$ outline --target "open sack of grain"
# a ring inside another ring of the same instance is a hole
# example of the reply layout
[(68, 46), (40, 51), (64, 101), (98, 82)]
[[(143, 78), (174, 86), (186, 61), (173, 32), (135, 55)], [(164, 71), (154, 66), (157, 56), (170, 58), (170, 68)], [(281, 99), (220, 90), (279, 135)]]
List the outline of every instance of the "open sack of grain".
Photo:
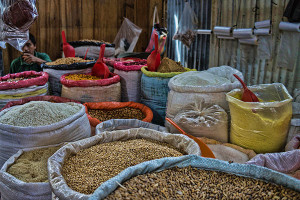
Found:
[[(153, 123), (160, 125), (164, 125), (165, 119), (166, 107), (168, 96), (169, 89), (168, 84), (171, 78), (177, 75), (190, 71), (197, 71), (194, 69), (185, 68), (178, 63), (168, 58), (164, 58), (161, 63), (156, 72), (148, 71), (147, 67), (141, 67), (142, 74), (141, 81), (141, 102), (150, 108), (153, 112)], [(193, 73), (195, 72), (190, 72)]]
[[(240, 88), (241, 86), (239, 82), (232, 74), (236, 74), (243, 79), (242, 73), (235, 69), (228, 66), (220, 66), (211, 68), (205, 71), (193, 72), (188, 72), (174, 77), (170, 80), (169, 85), (170, 91), (168, 95), (168, 100), (167, 105), (166, 116), (169, 118), (174, 119), (175, 115), (184, 107), (189, 104), (194, 103), (195, 99), (196, 98), (203, 101), (208, 104), (218, 105), (222, 108), (227, 112), (229, 111), (228, 103), (226, 100), (226, 93), (236, 88)], [(168, 126), (167, 122), (165, 126)]]
[(60, 199), (88, 199), (95, 190), (104, 182), (115, 176), (125, 169), (142, 162), (165, 157), (177, 157), (186, 154), (190, 154), (201, 155), (200, 149), (196, 142), (186, 136), (178, 134), (171, 134), (143, 128), (133, 128), (135, 129), (113, 131), (111, 132), (104, 132), (98, 135), (76, 142), (70, 143), (61, 148), (52, 156), (48, 160), (49, 180), (54, 194)]
[(109, 73), (109, 78), (102, 79), (96, 76), (92, 76), (90, 73), (86, 74), (77, 73), (75, 74), (65, 74), (61, 76), (60, 81), (62, 85), (62, 91), (61, 96), (83, 102), (108, 102), (115, 101), (119, 102), (121, 99), (121, 89), (120, 76), (113, 73)]
[(5, 162), (0, 171), (0, 186), (1, 200), (8, 200), (15, 199), (30, 200), (51, 199), (52, 194), (50, 185), (48, 180), (48, 176), (47, 163), (49, 157), (53, 155), (62, 145), (62, 144), (58, 145), (44, 146), (43, 147), (23, 149), (18, 151), (17, 153), (12, 156)]
[(8, 108), (0, 112), (0, 168), (5, 161), (19, 150), (25, 148), (30, 148), (51, 145), (58, 144), (65, 142), (76, 141), (90, 136), (91, 131), (88, 119), (83, 105), (74, 102), (64, 103), (53, 103), (45, 101), (32, 101), (23, 105), (19, 105)]
[(144, 162), (124, 170), (116, 176), (103, 183), (91, 196), (88, 200), (108, 199), (180, 199), (273, 199), (300, 199), (300, 181), (278, 172), (259, 166), (234, 163), (230, 163), (214, 159), (209, 159), (194, 155), (187, 155), (187, 156), (172, 158), (165, 158)]
[(121, 101), (123, 102), (132, 101), (136, 102), (140, 102), (141, 96), (141, 77), (142, 75), (141, 68), (146, 65), (147, 61), (146, 60), (143, 60), (139, 61), (124, 61), (116, 62), (114, 65), (114, 73), (118, 74), (120, 76), (121, 80)]
[(47, 73), (43, 72), (29, 71), (24, 71), (26, 72), (22, 72), (13, 74), (8, 74), (2, 77), (0, 77), (0, 108), (4, 107), (7, 103), (14, 100), (18, 100), (23, 98), (30, 97), (38, 96), (47, 95), (48, 91), (48, 79), (49, 75)]
[(105, 57), (113, 57), (115, 54), (115, 44), (111, 44), (107, 42), (103, 41), (96, 40), (82, 39), (83, 40), (76, 41), (72, 41), (68, 42), (70, 45), (74, 47), (75, 51), (75, 56), (82, 57), (86, 56), (94, 59), (98, 59), (100, 50), (100, 46), (103, 44), (107, 45), (106, 46), (104, 54)]
[(50, 90), (50, 94), (58, 96), (61, 96), (61, 87), (60, 79), (63, 74), (72, 73), (90, 73), (92, 68), (96, 61), (94, 60), (85, 60), (81, 58), (77, 57), (69, 57), (67, 58), (61, 58), (56, 60), (52, 62), (43, 63), (41, 66), (43, 69), (43, 71), (48, 73), (49, 75)]

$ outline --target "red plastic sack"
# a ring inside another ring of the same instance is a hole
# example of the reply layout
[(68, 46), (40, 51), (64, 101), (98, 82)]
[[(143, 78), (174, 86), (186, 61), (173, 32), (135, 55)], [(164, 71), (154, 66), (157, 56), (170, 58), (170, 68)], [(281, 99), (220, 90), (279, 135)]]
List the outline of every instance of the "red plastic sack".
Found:
[(118, 62), (129, 61), (136, 62), (144, 60), (145, 59), (135, 58), (126, 57), (124, 58), (105, 58), (104, 56), (103, 60), (105, 63), (106, 64), (112, 66), (114, 66), (116, 62)]
[[(65, 77), (71, 74), (64, 74), (60, 79), (61, 84), (68, 87), (84, 87), (101, 86), (105, 86), (120, 82), (120, 76), (116, 74), (110, 72), (109, 76), (110, 77), (106, 79), (92, 80), (66, 80)], [(90, 75), (91, 75), (91, 73), (87, 74)]]
[(8, 102), (0, 111), (4, 110), (4, 109), (18, 105), (22, 105), (31, 101), (47, 101), (51, 102), (60, 103), (73, 102), (81, 104), (79, 101), (73, 100), (67, 98), (56, 96), (34, 96), (36, 97), (32, 97), (24, 98), (19, 100), (13, 101)]
[[(8, 74), (2, 77), (0, 77), (0, 90), (6, 90), (22, 88), (29, 87), (35, 85), (42, 86), (40, 85), (45, 85), (48, 81), (49, 76), (48, 73), (44, 72), (29, 71), (25, 71), (23, 72), (12, 74)], [(21, 80), (12, 82), (7, 82), (8, 79), (12, 79), (24, 77), (23, 78), (29, 77), (32, 76), (38, 76), (38, 77), (25, 80)]]
[(145, 118), (141, 121), (147, 122), (151, 122), (153, 118), (153, 113), (150, 108), (144, 105), (144, 104), (133, 102), (98, 102), (92, 103), (94, 102), (88, 102), (90, 103), (86, 103), (82, 104), (86, 107), (86, 112), (91, 125), (92, 126), (94, 127), (101, 123), (100, 120), (91, 117), (88, 113), (88, 109), (99, 109), (111, 110), (128, 107), (139, 109), (140, 109), (145, 116)]
[(143, 59), (139, 60), (141, 61), (125, 61), (117, 62), (114, 64), (114, 68), (119, 70), (126, 71), (140, 71), (142, 67), (147, 65), (147, 60)]

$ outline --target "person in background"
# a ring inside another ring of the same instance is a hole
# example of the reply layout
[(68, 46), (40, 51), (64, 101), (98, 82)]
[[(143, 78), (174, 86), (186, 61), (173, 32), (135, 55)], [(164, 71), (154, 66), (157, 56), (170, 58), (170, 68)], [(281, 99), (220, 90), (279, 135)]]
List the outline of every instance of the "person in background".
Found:
[(49, 56), (45, 53), (41, 53), (36, 51), (36, 42), (35, 37), (31, 34), (29, 34), (29, 39), (22, 48), (23, 52), (21, 56), (13, 60), (10, 67), (10, 73), (16, 73), (26, 71), (32, 71), (30, 70), (37, 71), (37, 72), (42, 71), (41, 64), (45, 62), (51, 62), (51, 60)]

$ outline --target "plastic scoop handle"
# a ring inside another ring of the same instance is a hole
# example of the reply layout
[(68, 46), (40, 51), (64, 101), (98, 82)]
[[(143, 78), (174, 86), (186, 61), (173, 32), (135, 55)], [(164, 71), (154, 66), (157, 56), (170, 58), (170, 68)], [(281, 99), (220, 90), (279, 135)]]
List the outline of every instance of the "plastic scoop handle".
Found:
[(166, 120), (171, 124), (182, 134), (187, 136), (192, 139), (199, 145), (201, 152), (202, 156), (205, 157), (211, 158), (215, 158), (215, 157), (211, 149), (200, 139), (188, 134), (182, 129), (172, 120), (171, 119), (166, 117)]
[(242, 101), (247, 102), (259, 102), (259, 100), (255, 94), (250, 90), (248, 89), (246, 85), (240, 77), (235, 74), (232, 74), (236, 77), (234, 78), (237, 78), (242, 85), (244, 89), (244, 91), (242, 97)]
[(87, 48), (84, 58), (85, 61), (86, 59), (86, 58), (89, 48)]

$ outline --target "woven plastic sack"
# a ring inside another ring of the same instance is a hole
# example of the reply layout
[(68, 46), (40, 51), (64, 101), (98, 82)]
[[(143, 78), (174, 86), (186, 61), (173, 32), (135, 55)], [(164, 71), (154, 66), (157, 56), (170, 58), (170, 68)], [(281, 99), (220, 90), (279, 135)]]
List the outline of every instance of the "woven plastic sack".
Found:
[[(105, 47), (104, 57), (113, 57), (115, 54), (115, 46), (116, 45), (107, 43), (94, 41), (83, 40), (81, 41), (74, 41), (68, 42), (70, 45), (74, 47), (75, 51), (75, 56), (80, 57), (84, 57), (85, 55), (90, 58), (97, 60), (99, 56), (100, 48), (101, 45), (103, 44), (107, 45)], [(87, 48), (88, 49), (88, 53), (87, 50)], [(87, 52), (87, 55), (86, 53)]]
[(41, 66), (44, 72), (46, 72), (49, 74), (50, 92), (51, 95), (60, 96), (61, 96), (61, 92), (62, 86), (60, 82), (60, 80), (61, 76), (68, 73), (73, 73), (71, 74), (78, 73), (91, 73), (91, 70), (96, 61), (90, 61), (92, 62), (80, 63), (76, 63), (68, 65), (64, 64), (65, 65), (47, 65), (47, 63), (43, 64), (41, 64)]
[[(152, 122), (159, 125), (164, 125), (167, 101), (169, 89), (168, 84), (170, 79), (175, 76), (183, 73), (185, 72), (158, 73), (160, 72), (151, 72), (147, 70), (147, 67), (142, 67), (141, 70), (143, 74), (142, 73), (141, 82), (141, 103), (142, 103), (149, 107), (153, 112), (153, 118)], [(188, 71), (195, 71), (195, 70), (187, 68), (185, 68), (187, 72)]]
[[(196, 101), (192, 104), (187, 105), (180, 110), (175, 116), (173, 120), (175, 123), (187, 133), (192, 135), (196, 137), (205, 137), (217, 140), (221, 142), (228, 142), (228, 120), (226, 111), (218, 105), (212, 105), (203, 103), (203, 101), (199, 101), (195, 100)], [(166, 127), (170, 127), (170, 132), (179, 132), (173, 126), (166, 122)]]
[(244, 102), (240, 100), (243, 92), (241, 89), (236, 89), (226, 94), (227, 101), (229, 102), (231, 117), (231, 123), (230, 142), (248, 149), (252, 149), (257, 153), (268, 153), (280, 151), (284, 149), (289, 126), (292, 114), (292, 98), (283, 84), (279, 83), (274, 83), (272, 84), (263, 84), (255, 86), (250, 86), (249, 88), (260, 100), (260, 102)]
[(47, 96), (42, 96), (32, 97), (24, 98), (19, 100), (13, 101), (8, 102), (0, 111), (4, 110), (4, 109), (18, 105), (22, 105), (31, 101), (47, 101), (57, 103), (61, 103), (72, 102), (79, 103), (81, 102), (77, 101), (66, 98), (55, 96), (49, 96), (45, 95)]
[[(89, 137), (91, 133), (89, 122), (87, 116), (85, 112), (85, 107), (81, 104), (70, 102), (69, 104), (80, 107), (80, 111), (73, 115), (59, 122), (44, 126), (30, 127), (23, 127), (15, 126), (4, 124), (0, 124), (0, 168), (5, 161), (19, 150), (25, 148), (30, 148), (51, 145), (59, 144), (63, 142), (67, 142), (76, 141), (85, 138)], [(10, 107), (0, 112), (0, 116), (4, 114), (14, 107)]]
[(103, 122), (97, 125), (96, 130), (96, 134), (100, 134), (103, 132), (107, 131), (124, 130), (134, 128), (146, 128), (151, 129), (162, 132), (168, 132), (166, 128), (162, 126), (161, 126), (135, 119), (112, 119)]
[(37, 85), (27, 87), (25, 88), (14, 89), (8, 90), (4, 90), (0, 91), (0, 108), (3, 108), (8, 102), (22, 99), (23, 98), (41, 96), (43, 96), (48, 94), (48, 83), (44, 84), (46, 85), (36, 86)]
[(237, 79), (232, 74), (236, 74), (243, 79), (242, 73), (235, 69), (228, 66), (220, 66), (211, 68), (205, 71), (193, 72), (187, 72), (183, 74), (179, 75), (175, 77), (170, 80), (169, 85), (170, 91), (168, 95), (168, 101), (167, 105), (166, 116), (173, 119), (178, 112), (184, 107), (189, 104), (194, 103), (195, 99), (203, 100), (206, 104), (213, 104), (218, 105), (224, 109), (227, 113), (229, 110), (228, 103), (226, 100), (226, 93), (236, 88), (240, 88), (241, 86)]
[(188, 154), (200, 155), (201, 153), (199, 147), (195, 141), (181, 134), (173, 134), (165, 133), (149, 129), (141, 128), (133, 128), (135, 129), (113, 131), (111, 132), (104, 132), (98, 135), (76, 142), (70, 143), (61, 148), (52, 156), (48, 160), (48, 168), (49, 180), (54, 194), (60, 199), (80, 199), (82, 200), (87, 199), (92, 195), (83, 194), (75, 191), (69, 188), (65, 181), (62, 174), (61, 167), (66, 157), (72, 154), (75, 154), (82, 149), (90, 147), (100, 143), (105, 143), (115, 141), (125, 141), (131, 139), (143, 138), (148, 139), (152, 139), (168, 143), (179, 149), (181, 149)]
[(215, 171), (219, 171), (246, 177), (250, 177), (252, 178), (274, 183), (280, 185), (284, 186), (299, 192), (300, 190), (300, 181), (297, 180), (286, 175), (263, 167), (252, 165), (247, 165), (235, 163), (230, 163), (214, 159), (206, 158), (194, 155), (188, 155), (186, 156), (170, 158), (163, 158), (145, 162), (126, 169), (116, 176), (103, 183), (100, 187), (96, 189), (94, 193), (90, 196), (89, 200), (95, 200), (102, 199), (106, 197), (116, 189), (121, 184), (127, 180), (135, 176), (147, 173), (156, 172), (171, 168), (176, 166), (180, 168), (191, 166), (200, 169)]
[(300, 131), (299, 134), (295, 136), (290, 140), (288, 140), (288, 142), (285, 148), (285, 151), (290, 151), (298, 149), (300, 149)]
[(136, 102), (140, 102), (141, 88), (141, 77), (142, 75), (141, 68), (147, 64), (146, 60), (143, 60), (139, 61), (132, 61), (116, 62), (114, 65), (114, 72), (120, 76), (121, 80), (121, 101), (123, 102), (132, 101)]
[(0, 186), (1, 200), (19, 199), (26, 200), (34, 200), (47, 199), (51, 199), (52, 194), (51, 189), (49, 182), (25, 182), (15, 177), (7, 172), (7, 171), (11, 165), (15, 163), (15, 161), (24, 153), (22, 152), (26, 152), (42, 148), (53, 147), (58, 146), (56, 145), (49, 145), (51, 146), (47, 146), (35, 148), (31, 148), (19, 150), (16, 154), (13, 155), (5, 162), (0, 171)]

